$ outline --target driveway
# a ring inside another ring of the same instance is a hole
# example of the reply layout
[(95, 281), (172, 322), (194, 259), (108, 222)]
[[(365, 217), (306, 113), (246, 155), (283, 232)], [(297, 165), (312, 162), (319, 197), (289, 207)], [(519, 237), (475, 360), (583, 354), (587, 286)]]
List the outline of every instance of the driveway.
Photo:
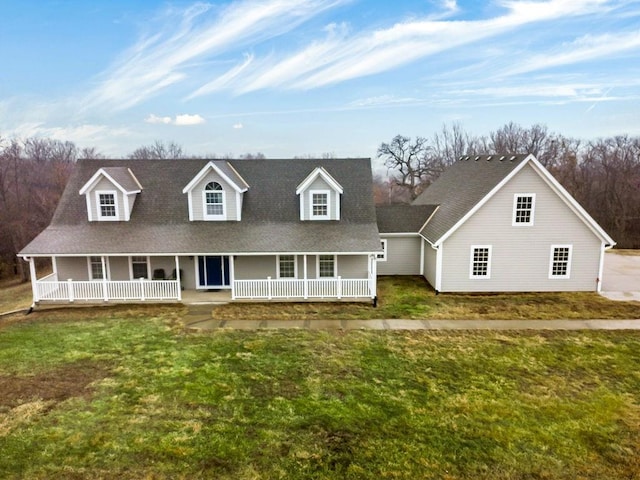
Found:
[(640, 301), (640, 255), (623, 255), (612, 252), (605, 253), (602, 289), (602, 295), (613, 300), (633, 300)]

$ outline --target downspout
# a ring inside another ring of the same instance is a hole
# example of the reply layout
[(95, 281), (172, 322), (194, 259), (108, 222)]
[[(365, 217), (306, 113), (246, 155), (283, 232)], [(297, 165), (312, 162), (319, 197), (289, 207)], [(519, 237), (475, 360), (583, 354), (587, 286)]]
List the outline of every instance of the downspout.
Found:
[(436, 296), (440, 293), (441, 289), (442, 275), (442, 253), (443, 248), (442, 244), (438, 245), (431, 245), (436, 251), (436, 263), (435, 286)]

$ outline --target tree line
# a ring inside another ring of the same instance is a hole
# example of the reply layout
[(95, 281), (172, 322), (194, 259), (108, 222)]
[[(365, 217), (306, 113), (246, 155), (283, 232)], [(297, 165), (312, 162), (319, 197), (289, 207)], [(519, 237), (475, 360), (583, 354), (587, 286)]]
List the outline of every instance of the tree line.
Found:
[[(374, 198), (377, 204), (387, 203), (410, 202), (450, 165), (463, 155), (513, 153), (532, 153), (558, 180), (618, 243), (620, 248), (640, 248), (640, 138), (623, 135), (585, 142), (548, 131), (545, 125), (534, 125), (527, 128), (511, 122), (486, 136), (474, 136), (464, 130), (460, 124), (445, 126), (430, 137), (412, 138), (400, 135), (380, 144), (377, 154), (387, 168), (387, 175), (374, 175)], [(78, 148), (73, 142), (44, 138), (0, 139), (0, 278), (19, 274), (26, 280), (29, 274), (16, 254), (49, 224), (76, 161), (81, 158), (95, 159), (106, 158), (95, 148)], [(181, 146), (172, 142), (157, 141), (152, 144), (139, 147), (126, 156), (132, 159), (166, 159), (197, 158), (186, 154)], [(265, 158), (264, 154), (259, 152), (240, 155), (235, 158)], [(231, 154), (218, 157), (211, 153), (198, 158), (232, 158)], [(323, 154), (321, 158), (332, 158), (334, 154)], [(295, 158), (308, 158), (307, 154)]]
[(640, 248), (640, 138), (623, 135), (587, 141), (583, 141), (549, 131), (546, 126), (537, 124), (527, 128), (514, 123), (509, 123), (485, 136), (474, 136), (467, 132), (458, 124), (446, 125), (431, 137), (409, 137), (398, 135), (388, 142), (380, 143), (377, 153), (387, 168), (387, 178), (377, 175), (374, 185), (375, 203), (410, 203), (450, 165), (462, 156), (485, 154), (533, 154), (616, 241), (619, 248)]

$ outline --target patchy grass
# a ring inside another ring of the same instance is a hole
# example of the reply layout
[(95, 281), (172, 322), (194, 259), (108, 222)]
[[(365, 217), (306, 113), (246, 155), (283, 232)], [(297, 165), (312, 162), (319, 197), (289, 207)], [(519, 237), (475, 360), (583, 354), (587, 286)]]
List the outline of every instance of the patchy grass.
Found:
[(238, 318), (250, 320), (291, 319), (369, 319), (392, 318), (417, 319), (499, 319), (503, 320), (520, 319), (617, 319), (640, 318), (640, 302), (614, 302), (592, 292), (493, 294), (472, 295), (454, 294), (436, 294), (421, 277), (379, 277), (378, 282), (379, 303), (377, 308), (373, 308), (370, 303), (354, 303), (350, 302), (336, 303), (238, 303), (216, 306), (213, 311), (214, 318), (222, 320)]
[(0, 281), (0, 313), (13, 311), (15, 310), (27, 308), (32, 304), (32, 290), (30, 282), (23, 283), (17, 278), (13, 278)]
[(122, 307), (39, 311), (27, 317), (20, 316), (0, 330), (0, 379), (19, 388), (0, 388), (0, 477), (9, 479), (84, 478), (349, 479), (638, 479), (640, 468), (640, 332), (380, 332), (368, 331), (332, 332), (290, 330), (250, 332), (216, 330), (205, 334), (188, 334), (181, 328), (177, 308)]

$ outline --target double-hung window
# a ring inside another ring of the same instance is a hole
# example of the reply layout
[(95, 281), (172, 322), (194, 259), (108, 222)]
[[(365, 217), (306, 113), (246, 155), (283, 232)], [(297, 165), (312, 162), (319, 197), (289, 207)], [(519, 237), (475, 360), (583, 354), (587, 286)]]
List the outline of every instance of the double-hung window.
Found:
[(552, 245), (551, 248), (549, 272), (549, 278), (570, 278), (570, 273), (572, 249), (572, 245)]
[(318, 260), (318, 278), (331, 278), (335, 277), (335, 255), (319, 255)]
[(534, 224), (535, 202), (535, 194), (515, 194), (514, 197), (513, 213), (512, 226), (531, 226)]
[(329, 219), (329, 191), (310, 191), (311, 199), (311, 219)]
[(278, 255), (278, 278), (296, 278), (296, 264), (294, 255)]
[(108, 191), (97, 191), (96, 194), (98, 213), (98, 218), (102, 220), (117, 220), (118, 214), (118, 209), (116, 199), (116, 193)]
[(387, 239), (381, 239), (381, 243), (382, 253), (380, 253), (376, 254), (376, 260), (379, 261), (387, 261)]
[(215, 219), (224, 217), (224, 191), (221, 185), (217, 182), (209, 182), (205, 187), (204, 196), (205, 218)]
[(148, 257), (144, 256), (131, 256), (131, 271), (132, 279), (149, 278)]
[(100, 256), (90, 256), (89, 259), (89, 271), (91, 280), (101, 280), (105, 278), (102, 259)]
[(470, 278), (475, 279), (486, 278), (490, 278), (491, 262), (491, 246), (471, 246), (470, 273)]

